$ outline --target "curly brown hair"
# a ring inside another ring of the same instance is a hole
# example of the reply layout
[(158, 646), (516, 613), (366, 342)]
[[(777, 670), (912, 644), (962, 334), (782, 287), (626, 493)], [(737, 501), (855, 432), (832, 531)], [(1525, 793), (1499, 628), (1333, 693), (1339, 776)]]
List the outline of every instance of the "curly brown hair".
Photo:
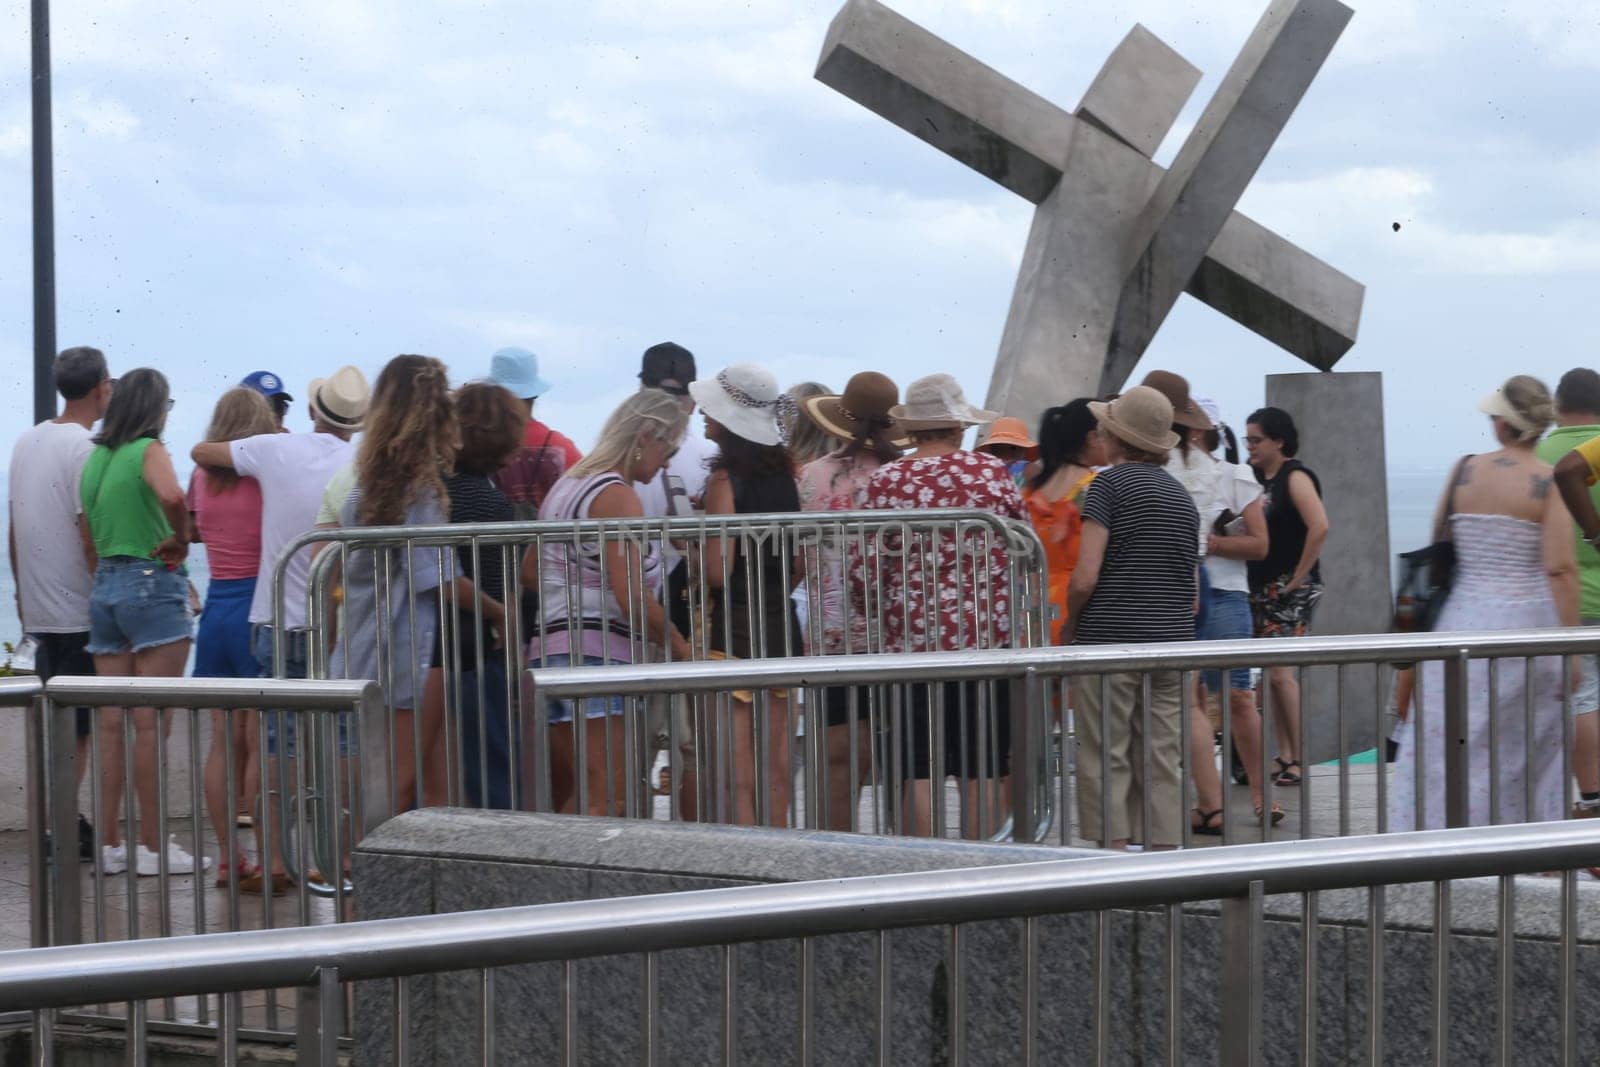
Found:
[(489, 382), (478, 382), (465, 385), (456, 391), (454, 399), (462, 442), (454, 465), (458, 474), (490, 475), (502, 468), (522, 442), (527, 419), (521, 404), (513, 394), (503, 387)]
[(426, 493), (433, 492), (443, 508), (448, 506), (443, 474), (453, 469), (461, 441), (455, 406), (451, 401), (446, 367), (437, 358), (405, 353), (394, 358), (384, 367), (375, 384), (357, 459), (358, 483), (362, 492), (356, 518), (361, 525), (397, 525), (404, 522), (408, 508)]

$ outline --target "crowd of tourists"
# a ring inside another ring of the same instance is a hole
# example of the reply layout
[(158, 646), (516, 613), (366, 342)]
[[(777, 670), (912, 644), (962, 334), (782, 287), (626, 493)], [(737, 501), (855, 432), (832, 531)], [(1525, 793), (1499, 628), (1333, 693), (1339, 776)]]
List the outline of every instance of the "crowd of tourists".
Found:
[[(974, 509), (1033, 524), (1048, 560), (1049, 642), (1078, 646), (1305, 635), (1324, 591), (1319, 559), (1330, 529), (1318, 475), (1298, 460), (1299, 434), (1291, 413), (1266, 406), (1243, 420), (1243, 447), (1216, 407), (1176, 374), (1156, 370), (1117, 397), (1074, 399), (1046, 411), (1035, 428), (968, 403), (954, 377), (935, 373), (905, 384), (865, 370), (836, 392), (811, 381), (784, 390), (768, 368), (741, 362), (702, 378), (690, 350), (668, 341), (644, 351), (636, 390), (611, 413), (587, 454), (533, 412), (550, 387), (530, 350), (505, 348), (457, 384), (439, 359), (401, 354), (369, 378), (350, 365), (308, 383), (300, 411), (279, 375), (258, 370), (219, 398), (185, 486), (163, 436), (172, 394), (161, 372), (142, 367), (113, 378), (98, 349), (69, 348), (54, 365), (63, 414), (22, 434), (10, 463), (10, 549), (23, 628), (39, 642), (38, 673), (172, 677), (191, 667), (197, 677), (307, 676), (307, 585), (317, 544), (289, 555), (276, 599), (272, 578), (288, 548), (320, 528), (943, 508)], [(803, 566), (759, 542), (710, 539), (693, 562), (674, 540), (547, 541), (518, 555), (418, 547), (402, 565), (379, 567), (358, 543), (343, 557), (342, 608), (329, 673), (380, 679), (392, 714), (394, 789), (401, 806), (444, 802), (446, 678), (484, 671), (485, 678), (456, 686), (465, 795), (470, 803), (508, 808), (520, 764), (502, 648), (514, 615), (529, 663), (595, 666), (648, 658), (768, 658), (810, 653), (950, 651), (1011, 645), (1010, 574), (998, 550), (981, 566), (954, 565), (964, 546), (953, 536), (905, 552), (823, 547), (808, 602), (793, 595)], [(1537, 380), (1515, 377), (1485, 401), (1497, 451), (1460, 462), (1437, 519), (1457, 543), (1461, 569), (1441, 626), (1474, 629), (1600, 621), (1600, 519), (1589, 491), (1600, 468), (1600, 375), (1574, 370), (1552, 399)], [(1086, 678), (1071, 691), (1080, 833), (1107, 846), (1173, 847), (1181, 841), (1185, 765), (1194, 781), (1193, 834), (1221, 833), (1225, 794), (1213, 751), (1219, 701), (1229, 708), (1230, 732), (1260, 822), (1284, 817), (1271, 792), (1303, 781), (1298, 674), (1287, 668), (1201, 672), (1188, 695), (1177, 670)], [(1538, 778), (1499, 787), (1514, 819), (1559, 815), (1565, 706), (1577, 714), (1579, 814), (1600, 813), (1599, 677), (1585, 659), (1578, 694), (1564, 700), (1560, 664), (1499, 670), (1499, 704), (1521, 708), (1526, 685), (1539, 714), (1474, 723), (1476, 757)], [(78, 715), (80, 746), (98, 729), (99, 803), (79, 845), (107, 873), (190, 873), (212, 864), (159, 837), (157, 768), (169, 721), (144, 708)], [(1006, 686), (914, 685), (895, 750), (915, 831), (930, 831), (929, 781), (1005, 779), (1011, 751)], [(732, 821), (787, 823), (792, 775), (755, 770), (790, 767), (791, 711), (783, 694), (738, 693), (729, 730), (683, 744), (682, 815), (695, 818), (695, 767), (732, 768)], [(619, 698), (546, 702), (552, 799), (563, 810), (618, 813), (630, 749), (609, 733), (625, 706)], [(206, 805), (221, 848), (260, 793), (258, 733), (272, 758), (295, 755), (293, 730), (214, 712), (205, 777)], [(1442, 686), (1424, 671), (1416, 691), (1427, 737), (1396, 736), (1402, 772), (1390, 777), (1391, 826), (1441, 823)], [(843, 686), (822, 691), (830, 824), (850, 826), (851, 750), (867, 750), (866, 689)], [(289, 881), (279, 859), (264, 871), (240, 843), (219, 861), (218, 885), (280, 892)], [(202, 602), (184, 566), (192, 544), (204, 543), (211, 577)], [(127, 766), (140, 818), (131, 851), (119, 827)], [(1277, 754), (1264, 777), (1262, 712), (1270, 712)], [(1473, 676), (1474, 702), (1488, 702), (1488, 678)], [(1473, 795), (1473, 821), (1490, 821), (1485, 798)]]

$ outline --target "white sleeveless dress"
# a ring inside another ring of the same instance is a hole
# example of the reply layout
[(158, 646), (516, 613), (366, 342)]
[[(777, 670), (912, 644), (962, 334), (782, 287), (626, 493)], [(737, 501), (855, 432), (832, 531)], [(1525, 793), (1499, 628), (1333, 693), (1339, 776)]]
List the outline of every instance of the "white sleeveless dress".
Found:
[[(1522, 658), (1498, 661), (1497, 699), (1491, 700), (1488, 660), (1472, 660), (1468, 672), (1469, 824), (1477, 825), (1563, 819), (1562, 745), (1564, 736), (1561, 658), (1533, 659), (1531, 673)], [(1478, 631), (1557, 627), (1559, 622), (1542, 555), (1542, 527), (1537, 523), (1502, 515), (1456, 514), (1450, 520), (1458, 560), (1452, 589), (1436, 628), (1440, 631)], [(1423, 664), (1413, 716), (1395, 735), (1400, 747), (1388, 781), (1388, 829), (1398, 830), (1443, 828), (1446, 824), (1444, 760), (1445, 743), (1444, 672), (1440, 661)], [(1491, 748), (1498, 754), (1498, 797), (1491, 786)], [(1422, 822), (1418, 823), (1418, 791), (1422, 796)]]

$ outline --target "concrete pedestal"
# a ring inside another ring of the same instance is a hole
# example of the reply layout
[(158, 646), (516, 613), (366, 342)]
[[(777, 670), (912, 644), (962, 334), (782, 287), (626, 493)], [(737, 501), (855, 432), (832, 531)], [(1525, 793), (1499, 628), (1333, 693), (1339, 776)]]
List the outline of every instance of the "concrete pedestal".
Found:
[[(1266, 381), (1266, 403), (1291, 413), (1300, 433), (1299, 457), (1320, 479), (1331, 530), (1320, 561), (1326, 592), (1317, 609), (1312, 633), (1330, 635), (1386, 632), (1392, 623), (1391, 552), (1388, 535), (1388, 500), (1381, 374), (1374, 372), (1272, 374)], [(1388, 672), (1369, 667), (1346, 667), (1343, 671), (1344, 737), (1340, 737), (1339, 707), (1340, 673), (1334, 668), (1307, 669), (1302, 697), (1302, 760), (1309, 765), (1380, 744), (1375, 706), (1387, 700)]]

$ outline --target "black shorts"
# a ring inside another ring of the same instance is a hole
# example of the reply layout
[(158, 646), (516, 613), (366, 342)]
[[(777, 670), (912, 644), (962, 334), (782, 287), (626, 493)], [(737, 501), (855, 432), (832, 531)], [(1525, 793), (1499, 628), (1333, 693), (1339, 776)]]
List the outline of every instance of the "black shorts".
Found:
[(851, 700), (854, 693), (854, 711), (857, 723), (863, 725), (871, 723), (870, 713), (873, 709), (873, 696), (875, 692), (880, 694), (878, 707), (881, 713), (882, 690), (874, 685), (827, 687), (821, 690), (826, 723), (827, 727), (848, 726), (850, 722)]
[[(942, 710), (943, 775), (967, 779), (1002, 777), (1009, 774), (1011, 721), (1008, 686), (1004, 683), (948, 682), (937, 685), (912, 684), (900, 692), (902, 768), (906, 778), (929, 779), (933, 762), (930, 742), (933, 730), (939, 726), (938, 713)], [(935, 692), (942, 694), (942, 707), (933, 699)], [(983, 758), (980, 763), (980, 733)]]
[[(42, 633), (33, 635), (39, 644), (36, 660), (36, 673), (43, 683), (56, 676), (94, 676), (96, 672), (94, 658), (87, 650), (89, 631), (68, 633)], [(88, 736), (92, 731), (92, 718), (89, 708), (79, 707), (76, 716), (76, 728), (79, 736)]]

